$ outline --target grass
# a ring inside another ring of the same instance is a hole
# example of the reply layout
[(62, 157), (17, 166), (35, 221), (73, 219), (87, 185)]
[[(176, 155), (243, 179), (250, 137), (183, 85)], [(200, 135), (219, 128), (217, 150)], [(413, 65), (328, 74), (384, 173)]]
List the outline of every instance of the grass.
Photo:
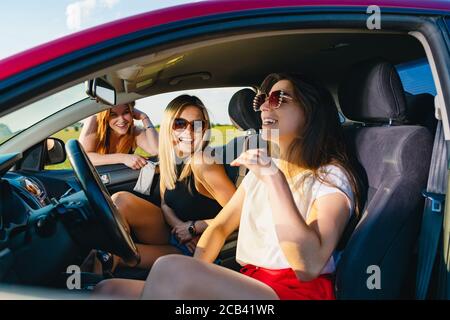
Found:
[[(240, 135), (241, 132), (231, 125), (216, 125), (212, 127), (211, 134), (211, 140), (210, 145), (213, 146), (222, 145), (228, 143), (232, 139)], [(64, 129), (51, 136), (66, 142), (71, 139), (78, 139), (81, 131), (72, 128), (68, 129)], [(71, 169), (70, 161), (67, 158), (64, 163), (54, 165), (50, 165), (45, 167), (46, 170), (54, 170)], [(150, 156), (145, 151), (138, 147), (135, 153), (141, 155), (145, 157)]]

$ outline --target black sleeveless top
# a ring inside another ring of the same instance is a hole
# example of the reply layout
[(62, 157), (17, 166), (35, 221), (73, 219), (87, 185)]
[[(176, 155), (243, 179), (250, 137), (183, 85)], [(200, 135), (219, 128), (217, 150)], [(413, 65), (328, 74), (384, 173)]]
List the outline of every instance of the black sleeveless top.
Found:
[[(171, 208), (179, 219), (185, 222), (191, 220), (202, 220), (214, 218), (222, 208), (220, 204), (216, 201), (198, 192), (195, 186), (195, 180), (192, 173), (187, 179), (187, 181), (177, 181), (174, 189), (165, 191), (164, 198), (165, 203)], [(191, 187), (189, 192), (188, 184)]]

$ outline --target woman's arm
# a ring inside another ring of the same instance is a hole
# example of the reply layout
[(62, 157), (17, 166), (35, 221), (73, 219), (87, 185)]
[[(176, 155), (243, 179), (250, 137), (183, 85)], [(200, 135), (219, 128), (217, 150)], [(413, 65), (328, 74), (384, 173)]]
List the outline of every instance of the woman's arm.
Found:
[[(214, 159), (211, 158), (205, 159), (206, 153), (202, 152), (194, 155), (191, 165), (195, 179), (209, 194), (214, 199), (223, 207), (226, 205), (236, 191), (236, 187), (229, 178), (226, 173), (223, 165), (221, 164), (214, 163)], [(195, 222), (195, 229), (198, 235), (199, 234), (203, 233), (213, 219), (205, 220), (199, 220)]]
[(165, 203), (164, 198), (164, 194), (162, 194), (161, 197), (161, 209), (163, 213), (163, 215), (166, 221), (172, 228), (179, 224), (183, 223), (183, 221), (178, 218), (173, 210)]
[(350, 209), (347, 198), (338, 192), (322, 196), (314, 201), (307, 222), (303, 219), (295, 203), (289, 186), (283, 173), (280, 171), (265, 181), (269, 192), (269, 200), (273, 213), (273, 219), (281, 248), (286, 258), (296, 273), (298, 278), (304, 281), (312, 280), (319, 275), (335, 249), (347, 223)]
[(262, 149), (248, 150), (232, 163), (232, 165), (245, 165), (260, 179), (267, 185), (270, 205), (273, 213), (273, 220), (280, 245), (283, 253), (299, 279), (306, 281), (316, 278), (320, 273), (335, 249), (346, 225), (350, 208), (346, 197), (339, 193), (335, 193), (323, 196), (314, 201), (308, 220), (304, 220), (296, 205), (288, 183), (284, 175), (271, 161)]
[(87, 154), (94, 166), (106, 165), (113, 164), (117, 164), (121, 163), (131, 168), (136, 170), (140, 169), (146, 165), (147, 161), (142, 157), (138, 155), (134, 154), (113, 153), (111, 154), (101, 154), (94, 152), (87, 152)]
[(200, 152), (195, 154), (192, 160), (191, 165), (194, 175), (195, 180), (200, 183), (203, 188), (223, 207), (226, 205), (236, 191), (236, 187), (235, 185), (226, 174), (224, 166), (221, 164), (215, 163), (214, 159), (205, 152)]
[(86, 152), (91, 152), (95, 150), (97, 143), (97, 119), (96, 115), (93, 115), (84, 120), (81, 132), (79, 137), (79, 141), (83, 147)]
[(223, 208), (215, 218), (210, 221), (208, 226), (201, 236), (196, 248), (194, 255), (197, 259), (209, 262), (213, 262), (217, 257), (225, 242), (229, 235), (239, 227), (241, 213), (245, 196), (245, 190), (242, 185), (237, 190), (226, 205)]
[[(172, 230), (182, 243), (192, 240), (192, 236), (189, 232), (188, 229), (192, 222), (193, 221), (188, 221), (184, 222), (178, 218), (173, 210), (165, 203), (163, 197), (161, 200), (161, 209), (166, 222), (171, 226)], [(206, 220), (201, 220), (195, 221), (195, 229), (198, 235), (204, 232), (204, 231), (208, 226), (213, 219), (208, 219)]]
[(135, 108), (134, 113), (135, 119), (143, 121), (144, 128), (142, 129), (136, 127), (136, 144), (146, 152), (152, 155), (157, 155), (158, 153), (159, 140), (159, 135), (148, 116), (144, 113), (136, 109)]
[[(178, 218), (172, 208), (167, 205), (164, 200), (164, 195), (165, 194), (161, 193), (161, 208), (164, 217), (167, 223), (171, 227), (171, 231), (177, 238), (180, 242), (185, 243), (192, 240), (193, 238), (188, 229), (192, 222), (193, 221), (188, 221), (184, 222)], [(198, 221), (195, 223), (195, 227), (198, 233), (201, 233), (207, 226), (208, 220), (204, 220), (202, 221)]]

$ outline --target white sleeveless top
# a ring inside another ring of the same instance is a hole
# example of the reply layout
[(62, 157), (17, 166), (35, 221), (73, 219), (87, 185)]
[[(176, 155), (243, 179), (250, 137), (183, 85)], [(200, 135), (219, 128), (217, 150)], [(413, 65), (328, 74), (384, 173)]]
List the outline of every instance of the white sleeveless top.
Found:
[[(243, 205), (240, 222), (236, 256), (236, 260), (239, 264), (244, 265), (249, 264), (264, 268), (273, 269), (278, 269), (291, 268), (280, 247), (272, 218), (272, 211), (269, 200), (268, 190), (264, 182), (260, 180), (250, 171), (245, 177), (242, 182), (246, 194)], [(292, 194), (298, 209), (306, 222), (314, 200), (322, 196), (334, 193), (340, 193), (345, 195), (348, 199), (350, 208), (349, 219), (354, 211), (354, 199), (350, 184), (343, 170), (333, 165), (329, 165), (322, 168), (325, 180), (337, 187), (323, 183), (316, 179), (310, 176), (306, 178), (301, 189)], [(321, 274), (330, 273), (334, 272), (339, 257), (339, 253), (335, 251), (321, 272)], [(287, 181), (292, 192), (295, 183), (299, 181), (305, 173), (302, 173)]]

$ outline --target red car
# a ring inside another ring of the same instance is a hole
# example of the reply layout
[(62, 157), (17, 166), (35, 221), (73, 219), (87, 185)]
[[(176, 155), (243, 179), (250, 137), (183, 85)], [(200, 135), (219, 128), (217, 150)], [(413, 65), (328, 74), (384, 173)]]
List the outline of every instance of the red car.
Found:
[[(280, 71), (298, 71), (311, 73), (324, 82), (333, 94), (341, 112), (347, 140), (368, 184), (364, 215), (342, 242), (342, 250), (335, 278), (337, 299), (399, 299), (450, 298), (450, 209), (445, 204), (449, 158), (450, 117), (450, 2), (442, 0), (384, 0), (380, 1), (290, 0), (227, 1), (222, 0), (192, 3), (147, 13), (116, 21), (56, 40), (0, 61), (0, 278), (5, 293), (11, 293), (10, 283), (30, 286), (38, 291), (12, 291), (16, 294), (46, 295), (41, 289), (61, 289), (59, 298), (71, 292), (67, 286), (67, 267), (80, 264), (92, 249), (101, 249), (118, 255), (133, 265), (139, 258), (133, 238), (125, 231), (109, 195), (129, 188), (136, 182), (138, 173), (124, 166), (113, 165), (94, 168), (77, 142), (72, 140), (66, 144), (50, 136), (108, 107), (91, 98), (117, 104), (182, 90), (233, 87), (248, 87), (256, 89), (267, 74)], [(222, 264), (234, 269), (235, 240), (230, 239), (221, 253)], [(66, 161), (66, 149), (74, 169), (48, 170), (47, 166)], [(80, 289), (86, 290), (99, 279), (82, 274)], [(237, 182), (239, 173), (227, 166), (229, 177)], [(127, 270), (129, 277), (139, 277), (139, 272), (132, 268)], [(216, 148), (227, 151), (227, 144)]]

